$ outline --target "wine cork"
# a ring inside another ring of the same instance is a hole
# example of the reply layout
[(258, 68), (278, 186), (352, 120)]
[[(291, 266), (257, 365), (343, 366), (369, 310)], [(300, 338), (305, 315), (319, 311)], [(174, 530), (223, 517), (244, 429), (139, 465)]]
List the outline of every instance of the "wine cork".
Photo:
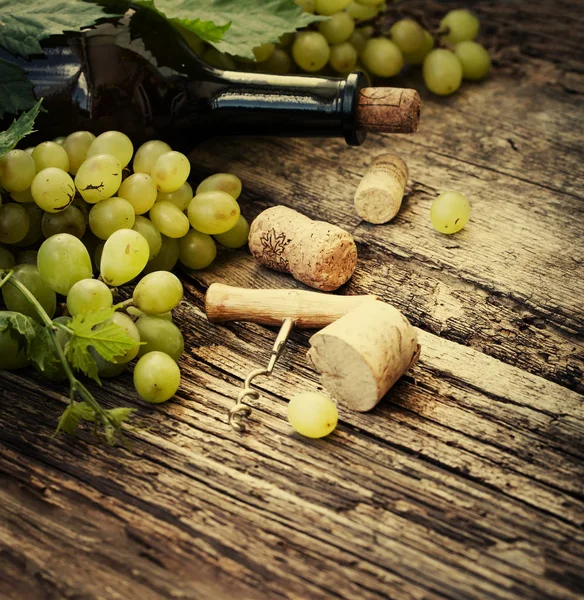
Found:
[(379, 88), (365, 88), (360, 91), (356, 113), (357, 123), (357, 128), (364, 131), (382, 133), (412, 133), (416, 131), (419, 125), (421, 102), (418, 92), (412, 89), (390, 88)]
[(392, 154), (385, 154), (377, 157), (369, 167), (359, 185), (355, 194), (354, 201), (356, 211), (363, 220), (376, 224), (381, 224), (390, 221), (398, 212), (400, 208), (408, 178), (408, 169), (406, 164), (399, 156)]

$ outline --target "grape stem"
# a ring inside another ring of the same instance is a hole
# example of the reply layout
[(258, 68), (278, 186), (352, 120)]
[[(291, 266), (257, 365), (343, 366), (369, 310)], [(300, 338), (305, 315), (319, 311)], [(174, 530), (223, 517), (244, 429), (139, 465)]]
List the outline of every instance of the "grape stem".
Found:
[(121, 427), (101, 406), (84, 384), (76, 378), (67, 359), (63, 349), (55, 334), (58, 327), (72, 334), (74, 331), (59, 323), (54, 323), (42, 306), (26, 286), (16, 279), (12, 278), (13, 270), (10, 270), (0, 281), (0, 289), (7, 282), (16, 287), (30, 303), (34, 308), (46, 327), (50, 338), (70, 384), (70, 393), (69, 397), (71, 406), (75, 401), (75, 395), (77, 394), (95, 410), (96, 420), (100, 419), (104, 426), (108, 425), (114, 427), (121, 439), (124, 440), (121, 430)]

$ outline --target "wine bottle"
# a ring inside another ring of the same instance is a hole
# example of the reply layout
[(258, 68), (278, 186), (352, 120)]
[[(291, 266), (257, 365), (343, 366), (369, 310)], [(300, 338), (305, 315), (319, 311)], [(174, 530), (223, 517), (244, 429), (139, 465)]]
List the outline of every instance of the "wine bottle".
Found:
[(344, 137), (348, 144), (357, 145), (363, 143), (367, 131), (406, 133), (415, 131), (419, 117), (420, 101), (416, 90), (368, 87), (368, 78), (362, 73), (354, 73), (343, 79), (302, 75), (270, 75), (219, 70), (202, 62), (175, 28), (153, 11), (140, 9), (128, 13), (123, 18), (107, 21), (83, 32), (52, 37), (43, 44), (44, 55), (19, 60), (3, 52), (0, 57), (19, 63), (33, 83), (35, 96), (44, 98), (43, 105), (47, 112), (40, 115), (36, 125), (44, 138), (66, 134), (81, 129), (98, 133), (111, 129), (121, 130), (138, 142), (154, 138), (165, 140), (178, 149), (190, 150), (198, 141), (214, 136), (235, 135), (254, 135)]

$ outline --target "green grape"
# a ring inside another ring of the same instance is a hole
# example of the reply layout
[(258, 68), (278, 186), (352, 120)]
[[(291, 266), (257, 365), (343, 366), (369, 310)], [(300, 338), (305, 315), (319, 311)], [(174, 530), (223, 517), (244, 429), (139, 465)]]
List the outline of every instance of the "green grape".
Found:
[(150, 219), (160, 233), (168, 237), (175, 238), (183, 237), (189, 231), (189, 220), (185, 214), (174, 204), (168, 201), (158, 201), (151, 209), (149, 215)]
[(43, 235), (47, 238), (59, 233), (68, 233), (80, 239), (82, 238), (86, 230), (86, 220), (81, 210), (75, 206), (71, 205), (64, 210), (58, 213), (44, 213), (41, 224)]
[(398, 47), (402, 53), (412, 53), (417, 51), (424, 45), (424, 30), (414, 19), (401, 19), (394, 23), (390, 29), (391, 38)]
[(168, 201), (174, 204), (182, 211), (186, 210), (194, 195), (191, 187), (189, 183), (185, 182), (182, 186), (175, 191), (167, 193), (158, 191), (156, 201)]
[(350, 4), (351, 0), (315, 0), (315, 9), (318, 14), (327, 16), (332, 15), (339, 12), (343, 10)]
[(42, 227), (42, 218), (45, 213), (34, 203), (30, 204), (26, 204), (22, 205), (28, 216), (29, 222), (28, 230), (24, 238), (23, 238), (18, 242), (13, 245), (19, 247), (26, 247), (34, 245), (43, 238)]
[(107, 361), (96, 352), (93, 347), (89, 347), (89, 351), (96, 364), (99, 378), (103, 378), (108, 379), (116, 377), (123, 373), (128, 368), (128, 363), (116, 363)]
[(31, 155), (35, 148), (34, 146), (30, 146), (32, 147), (28, 147), (24, 150), (27, 154)]
[(357, 3), (366, 6), (375, 6), (382, 7), (384, 3), (384, 0), (356, 0)]
[(122, 229), (129, 229), (133, 227), (135, 220), (135, 216), (134, 209), (130, 202), (122, 198), (116, 197), (112, 197), (99, 202), (92, 207), (89, 213), (89, 225), (92, 232), (99, 238), (106, 241), (115, 231)]
[(90, 146), (95, 139), (95, 137), (90, 131), (77, 131), (66, 137), (63, 143), (63, 147), (67, 153), (69, 158), (69, 172), (73, 175), (75, 175), (81, 165), (87, 158), (87, 152)]
[(143, 273), (146, 274), (158, 271), (171, 271), (174, 267), (179, 259), (179, 240), (174, 238), (169, 238), (165, 236), (161, 236), (162, 240), (162, 244), (159, 252), (154, 258), (149, 261), (144, 269)]
[(29, 218), (24, 206), (14, 203), (0, 205), (0, 243), (10, 244), (14, 244), (21, 241), (27, 234), (30, 224)]
[(140, 215), (149, 211), (157, 200), (157, 189), (151, 176), (144, 173), (135, 173), (126, 178), (122, 183), (117, 194), (121, 198), (127, 200), (133, 207), (136, 215)]
[(36, 165), (37, 173), (47, 168), (55, 168), (60, 169), (66, 172), (69, 170), (69, 158), (67, 153), (63, 146), (51, 141), (47, 141), (37, 145), (31, 155)]
[(468, 10), (462, 9), (457, 9), (449, 12), (440, 22), (440, 28), (448, 28), (448, 32), (444, 39), (449, 42), (455, 44), (459, 42), (473, 40), (478, 34), (480, 26), (478, 18)]
[(486, 49), (482, 45), (472, 41), (463, 41), (455, 45), (455, 54), (459, 60), (462, 66), (463, 76), (464, 79), (476, 81), (482, 79), (487, 76), (491, 68), (491, 59)]
[(133, 169), (134, 173), (144, 173), (151, 175), (152, 171), (157, 160), (160, 156), (171, 151), (173, 149), (166, 143), (159, 140), (151, 140), (141, 145), (136, 152), (133, 163)]
[(160, 403), (168, 400), (175, 395), (180, 385), (180, 370), (174, 359), (165, 353), (157, 351), (152, 351), (142, 356), (135, 365), (133, 376), (134, 385), (137, 392), (142, 399), (150, 403)]
[(421, 65), (427, 55), (431, 52), (434, 47), (434, 39), (432, 35), (426, 30), (424, 30), (424, 40), (421, 46), (417, 51), (410, 53), (404, 53), (403, 55), (405, 63), (409, 65)]
[(15, 257), (11, 251), (4, 247), (0, 246), (0, 269), (4, 269), (6, 270), (12, 268), (15, 264)]
[(178, 328), (170, 321), (160, 318), (147, 316), (138, 319), (135, 323), (139, 333), (141, 342), (146, 342), (139, 347), (138, 358), (150, 352), (155, 351), (163, 352), (168, 355), (176, 361), (178, 361), (184, 350), (184, 339), (182, 334)]
[(69, 291), (66, 301), (68, 311), (73, 316), (85, 314), (91, 311), (97, 311), (111, 308), (113, 301), (112, 293), (106, 284), (96, 279), (84, 279), (75, 283)]
[(312, 31), (305, 31), (298, 35), (292, 47), (292, 54), (295, 62), (299, 67), (308, 72), (314, 72), (323, 68), (328, 62), (330, 55), (330, 47), (325, 37), (320, 33)]
[(168, 312), (174, 308), (181, 302), (183, 295), (183, 286), (179, 279), (173, 274), (167, 271), (156, 271), (148, 274), (142, 278), (135, 288), (133, 294), (134, 305), (145, 314), (152, 315)]
[(266, 73), (284, 75), (290, 73), (292, 66), (292, 62), (290, 56), (285, 50), (278, 48), (277, 47), (272, 56), (261, 64), (261, 70)]
[(403, 57), (400, 50), (396, 44), (390, 40), (381, 37), (368, 39), (361, 54), (361, 59), (365, 68), (373, 74), (382, 77), (391, 77), (397, 75), (400, 71), (403, 65)]
[(278, 48), (284, 48), (288, 46), (293, 42), (295, 38), (295, 33), (293, 32), (289, 32), (291, 33), (284, 34), (280, 36), (279, 41)]
[(205, 62), (210, 65), (218, 69), (223, 70), (236, 70), (236, 65), (234, 61), (231, 57), (220, 52), (214, 48), (208, 48), (203, 54), (201, 58)]
[(197, 55), (201, 55), (203, 51), (205, 46), (203, 40), (191, 30), (185, 28), (180, 25), (174, 25), (184, 38), (188, 45), (191, 50)]
[(29, 188), (36, 174), (36, 164), (32, 157), (23, 150), (11, 150), (0, 157), (0, 184), (7, 192), (23, 192)]
[[(47, 284), (41, 276), (36, 266), (28, 264), (24, 264), (14, 267), (12, 278), (22, 283), (41, 305), (50, 318), (53, 316), (56, 310), (56, 294)], [(35, 308), (28, 300), (21, 291), (14, 286), (7, 283), (1, 289), (4, 302), (8, 310), (15, 311), (30, 317), (42, 324), (42, 321)]]
[(114, 232), (105, 243), (100, 262), (100, 270), (103, 280), (110, 286), (118, 286), (128, 282), (139, 274), (145, 267), (149, 257), (150, 251), (147, 240), (139, 233), (131, 229), (121, 229)]
[(435, 94), (440, 95), (448, 95), (453, 93), (460, 87), (462, 79), (462, 66), (459, 60), (453, 52), (445, 49), (434, 49), (428, 54), (423, 63), (423, 76), (426, 87)]
[(130, 316), (138, 318), (146, 317), (166, 320), (167, 321), (173, 322), (172, 313), (171, 311), (154, 315), (148, 315), (137, 308), (133, 306), (127, 306), (126, 311)]
[(118, 364), (124, 364), (129, 362), (137, 356), (140, 348), (140, 336), (137, 327), (131, 318), (120, 312), (115, 312), (111, 319), (113, 323), (124, 329), (127, 334), (135, 343), (135, 345), (126, 350), (123, 354), (119, 355), (114, 358), (113, 363)]
[(85, 201), (91, 204), (93, 204), (113, 196), (119, 188), (122, 180), (122, 168), (119, 160), (114, 156), (106, 154), (90, 156), (79, 168), (75, 177), (75, 186)]
[[(34, 199), (31, 192), (31, 188), (29, 187), (23, 191), (17, 192), (11, 192), (10, 195), (13, 200), (21, 204), (34, 203)], [(36, 171), (35, 174), (36, 176)]]
[(267, 60), (272, 56), (274, 52), (276, 47), (274, 43), (267, 43), (256, 47), (252, 50), (256, 61), (259, 62), (263, 62)]
[[(42, 376), (49, 381), (56, 383), (64, 381), (67, 377), (65, 370), (54, 347), (49, 348), (52, 360), (45, 361), (44, 370), (40, 368), (36, 362), (32, 363), (33, 368)], [(60, 328), (55, 328), (54, 334), (62, 349), (64, 348), (70, 337), (69, 333)], [(70, 321), (70, 317), (64, 316), (53, 319), (53, 322), (67, 326)]]
[(470, 215), (470, 203), (464, 195), (454, 191), (447, 191), (439, 195), (433, 202), (431, 207), (430, 216), (431, 222), (434, 228), (441, 233), (448, 234), (452, 234), (461, 230), (468, 222)]
[(133, 154), (133, 144), (128, 136), (118, 131), (108, 131), (96, 137), (87, 150), (87, 158), (99, 155), (110, 155), (117, 158), (122, 168), (126, 167), (129, 163)]
[(161, 249), (162, 245), (162, 237), (159, 231), (151, 221), (145, 217), (141, 216), (136, 216), (133, 229), (143, 235), (148, 243), (150, 252), (149, 260), (151, 260), (157, 256)]
[(367, 6), (354, 1), (352, 1), (345, 10), (352, 17), (357, 21), (373, 19), (380, 11), (379, 5), (375, 5)]
[(213, 239), (210, 235), (191, 229), (179, 242), (179, 259), (182, 264), (188, 268), (197, 270), (206, 268), (214, 261), (217, 251), (216, 245)]
[(355, 23), (353, 18), (346, 12), (339, 12), (329, 17), (331, 18), (318, 24), (318, 28), (321, 33), (331, 45), (339, 44), (349, 39), (355, 29)]
[(160, 156), (157, 160), (152, 171), (152, 177), (157, 188), (157, 190), (165, 192), (173, 192), (179, 189), (186, 181), (190, 173), (190, 163), (188, 159), (184, 154), (175, 151), (171, 151)]
[(62, 146), (63, 146), (65, 139), (66, 139), (65, 136), (60, 136), (58, 137), (57, 137), (52, 140), (53, 142)]
[(15, 258), (16, 264), (20, 265), (23, 264), (27, 264), (32, 265), (36, 267), (38, 260), (38, 250), (22, 250), (17, 253)]
[(25, 353), (16, 340), (12, 337), (11, 333), (8, 329), (0, 330), (0, 370), (13, 370), (29, 366), (30, 362)]
[(303, 392), (292, 397), (288, 405), (288, 419), (291, 425), (296, 432), (306, 437), (313, 438), (321, 438), (330, 434), (336, 427), (338, 420), (338, 414), (337, 407), (331, 398), (323, 394), (314, 392)]
[(241, 193), (242, 189), (242, 182), (237, 176), (229, 173), (216, 173), (203, 180), (196, 189), (196, 195), (206, 192), (217, 191), (225, 192), (237, 200)]
[(42, 277), (49, 286), (57, 293), (66, 296), (73, 285), (83, 279), (91, 278), (92, 272), (91, 260), (88, 251), (80, 240), (71, 234), (63, 233), (52, 236), (43, 242), (39, 249), (37, 266)]
[(355, 30), (349, 39), (349, 43), (353, 46), (356, 51), (358, 56), (362, 52), (365, 46), (366, 40), (361, 30)]
[(55, 213), (63, 210), (71, 204), (75, 195), (75, 186), (72, 178), (62, 169), (55, 167), (48, 167), (38, 172), (32, 182), (31, 187), (31, 193), (36, 204), (46, 212)]
[(226, 247), (234, 249), (239, 248), (247, 244), (248, 240), (250, 226), (244, 216), (240, 214), (237, 222), (234, 227), (224, 233), (220, 234), (214, 235), (214, 239)]
[(315, 4), (315, 0), (295, 0), (295, 3), (302, 8), (305, 12), (313, 14), (314, 13), (316, 9)]
[(234, 227), (239, 217), (240, 212), (240, 208), (236, 200), (230, 195), (225, 192), (219, 191), (214, 191), (197, 194), (190, 203), (188, 207), (188, 218), (192, 226), (200, 232), (212, 235), (217, 234), (224, 233)]
[(332, 68), (336, 71), (343, 74), (348, 73), (353, 70), (357, 62), (358, 55), (356, 50), (350, 42), (344, 42), (342, 43), (331, 47), (331, 53), (329, 62)]

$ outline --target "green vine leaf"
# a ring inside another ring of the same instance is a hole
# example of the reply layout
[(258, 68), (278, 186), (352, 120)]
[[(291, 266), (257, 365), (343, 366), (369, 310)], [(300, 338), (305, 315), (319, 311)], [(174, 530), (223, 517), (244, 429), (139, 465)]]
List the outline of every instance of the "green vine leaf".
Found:
[(33, 128), (35, 119), (39, 112), (41, 106), (42, 98), (28, 112), (20, 114), (19, 118), (14, 120), (7, 131), (0, 132), (0, 157), (14, 148), (22, 138), (35, 131)]
[(57, 435), (61, 431), (71, 435), (75, 434), (80, 421), (83, 420), (95, 423), (96, 417), (95, 409), (88, 402), (72, 402), (63, 412), (59, 420), (58, 425), (53, 437)]

